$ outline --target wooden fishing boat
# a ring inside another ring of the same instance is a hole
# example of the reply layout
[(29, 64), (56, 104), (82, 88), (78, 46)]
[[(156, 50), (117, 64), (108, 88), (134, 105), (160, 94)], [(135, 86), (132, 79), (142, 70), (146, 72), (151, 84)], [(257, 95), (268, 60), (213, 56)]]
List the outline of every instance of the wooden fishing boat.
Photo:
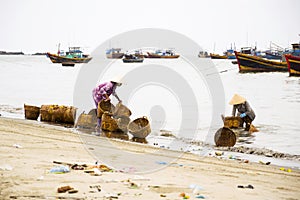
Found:
[(140, 63), (144, 61), (144, 58), (142, 57), (138, 57), (134, 55), (124, 55), (126, 56), (122, 59), (124, 63)]
[(224, 55), (228, 58), (226, 59), (236, 59), (234, 52), (234, 50), (233, 49), (229, 49), (225, 52), (224, 51)]
[(300, 56), (296, 56), (289, 54), (285, 55), (285, 57), (287, 62), (289, 74), (291, 76), (300, 76)]
[(210, 54), (211, 59), (227, 59), (227, 56), (226, 55), (222, 55), (211, 53)]
[(57, 54), (53, 54), (48, 52), (46, 53), (47, 57), (49, 57), (53, 64), (54, 63), (87, 63), (93, 58), (88, 55), (84, 54), (80, 49), (80, 47), (69, 47), (69, 51), (67, 52), (62, 52), (59, 49)]
[(160, 58), (175, 59), (180, 57), (180, 55), (176, 54), (175, 53), (173, 50), (167, 49), (169, 50), (163, 50), (165, 51), (158, 50), (153, 53), (147, 52), (147, 55), (143, 56), (146, 58)]
[(121, 48), (113, 48), (106, 50), (106, 57), (109, 59), (119, 59), (123, 58), (124, 54), (125, 53), (121, 52)]
[(287, 72), (288, 70), (287, 63), (285, 62), (279, 62), (275, 61), (267, 60), (263, 58), (256, 56), (245, 54), (238, 52), (235, 51), (235, 54), (238, 62), (239, 70), (240, 73), (255, 72)]
[(210, 56), (207, 51), (201, 51), (198, 53), (198, 57), (203, 58), (210, 58)]

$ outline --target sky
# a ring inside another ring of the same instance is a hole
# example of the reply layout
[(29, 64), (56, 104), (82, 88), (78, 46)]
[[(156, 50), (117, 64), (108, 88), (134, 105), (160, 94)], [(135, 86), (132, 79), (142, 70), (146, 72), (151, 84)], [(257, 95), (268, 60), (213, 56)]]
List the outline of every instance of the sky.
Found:
[[(156, 28), (172, 30), (188, 37), (196, 42), (206, 51), (220, 53), (233, 46), (239, 49), (246, 46), (253, 46), (257, 45), (258, 49), (265, 49), (269, 47), (271, 41), (285, 48), (290, 47), (291, 43), (300, 41), (300, 10), (300, 0), (153, 0), (149, 1), (139, 0), (115, 0), (111, 1), (93, 0), (0, 0), (0, 51), (21, 51), (25, 53), (46, 52), (56, 52), (59, 42), (63, 47), (74, 46), (80, 46), (91, 52), (99, 45), (116, 35), (132, 30), (144, 28)], [(111, 44), (117, 47), (118, 44)]]

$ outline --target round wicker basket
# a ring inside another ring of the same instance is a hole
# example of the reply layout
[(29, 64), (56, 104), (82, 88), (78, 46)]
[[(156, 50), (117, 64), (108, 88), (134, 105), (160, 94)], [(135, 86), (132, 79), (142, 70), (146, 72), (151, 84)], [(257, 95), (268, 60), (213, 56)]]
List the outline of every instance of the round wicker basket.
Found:
[(146, 138), (151, 132), (150, 124), (148, 118), (144, 116), (145, 117), (138, 118), (129, 123), (128, 128), (129, 132), (134, 136), (132, 137), (139, 138)]

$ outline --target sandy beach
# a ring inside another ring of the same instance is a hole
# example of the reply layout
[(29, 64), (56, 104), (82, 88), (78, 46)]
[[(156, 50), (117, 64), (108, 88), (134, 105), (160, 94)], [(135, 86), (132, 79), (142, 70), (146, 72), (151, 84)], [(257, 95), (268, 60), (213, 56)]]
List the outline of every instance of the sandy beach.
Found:
[[(177, 153), (169, 150), (157, 151), (157, 149), (146, 145), (120, 141), (97, 136), (88, 136), (98, 144), (96, 150), (85, 144), (80, 136), (69, 129), (53, 126), (35, 121), (5, 118), (1, 117), (0, 122), (1, 146), (0, 151), (1, 159), (0, 168), (1, 176), (0, 193), (1, 199), (205, 199), (300, 199), (300, 173), (296, 170), (289, 171), (285, 170), (280, 170), (278, 166), (232, 160), (222, 160), (216, 157), (202, 157), (186, 153), (168, 163), (158, 162), (154, 163), (157, 167), (151, 171), (145, 172), (141, 166), (153, 161), (149, 156), (160, 156), (156, 160), (168, 160)], [(143, 160), (122, 159), (122, 166), (134, 166), (130, 168), (113, 168), (103, 163), (98, 163), (112, 169), (107, 171), (95, 164), (97, 160), (91, 150), (101, 151), (107, 156), (104, 161), (117, 160), (120, 151), (110, 151), (108, 143), (113, 144), (123, 151), (145, 155)], [(69, 165), (71, 172), (63, 173), (51, 173), (50, 170), (61, 165), (67, 166), (69, 164), (86, 164), (84, 169), (74, 169)], [(69, 186), (74, 189), (58, 194), (58, 187)], [(63, 163), (57, 165), (54, 161)]]

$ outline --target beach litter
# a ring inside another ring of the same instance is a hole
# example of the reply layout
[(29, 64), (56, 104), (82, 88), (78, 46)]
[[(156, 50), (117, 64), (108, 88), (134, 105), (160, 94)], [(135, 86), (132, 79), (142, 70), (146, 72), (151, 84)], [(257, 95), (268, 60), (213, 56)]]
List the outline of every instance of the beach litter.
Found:
[(58, 166), (54, 167), (49, 171), (50, 173), (61, 174), (70, 172), (70, 168), (68, 166), (60, 165), (62, 166)]
[(286, 169), (282, 167), (280, 169), (281, 171), (292, 172), (292, 170), (290, 168)]
[(201, 186), (194, 184), (192, 184), (188, 187), (191, 189), (192, 189), (193, 194), (199, 194), (200, 190), (204, 190), (203, 189)]
[(22, 146), (18, 144), (14, 144), (13, 147), (18, 148), (24, 148)]
[(267, 162), (259, 161), (260, 164), (266, 165), (270, 165), (271, 163), (272, 162)]
[(168, 163), (164, 161), (157, 161), (156, 163), (160, 165), (167, 165)]
[[(90, 185), (89, 188), (93, 189), (97, 189), (98, 192), (101, 192), (101, 186), (99, 185)], [(91, 191), (90, 190), (90, 192), (91, 192)], [(92, 192), (93, 192), (93, 191), (92, 190)]]
[(39, 181), (40, 181), (44, 180), (44, 176), (41, 176), (36, 179)]
[(10, 171), (14, 168), (11, 166), (6, 164), (1, 166), (0, 165), (0, 170), (5, 171)]
[(253, 186), (249, 184), (250, 185), (245, 186), (241, 185), (238, 185), (237, 188), (243, 188), (254, 189), (254, 187)]
[(70, 190), (75, 189), (68, 185), (66, 186), (64, 186), (57, 188), (57, 192), (60, 193), (64, 193)]

